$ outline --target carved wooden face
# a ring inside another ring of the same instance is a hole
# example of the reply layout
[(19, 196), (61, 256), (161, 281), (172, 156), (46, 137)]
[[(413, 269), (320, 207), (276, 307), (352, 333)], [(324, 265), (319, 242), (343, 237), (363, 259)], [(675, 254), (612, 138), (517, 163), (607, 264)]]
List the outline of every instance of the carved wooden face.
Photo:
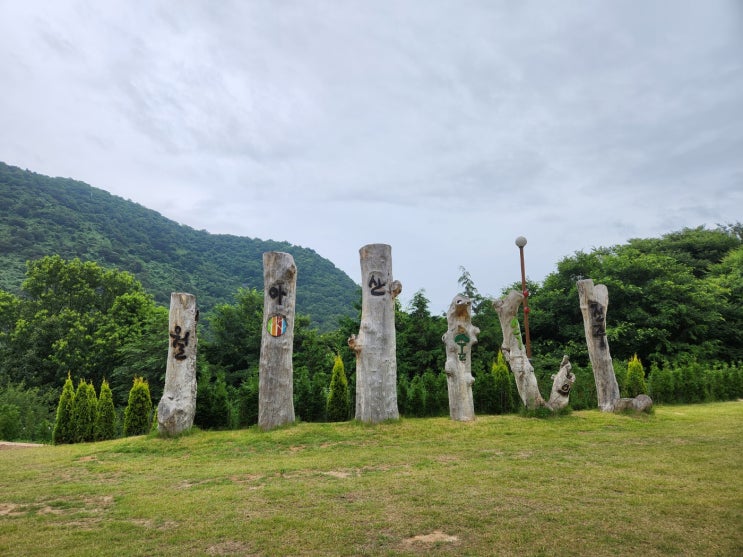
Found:
[(461, 319), (465, 319), (470, 318), (471, 302), (468, 298), (462, 295), (456, 295), (453, 299), (450, 305), (449, 311), (449, 315), (454, 316)]

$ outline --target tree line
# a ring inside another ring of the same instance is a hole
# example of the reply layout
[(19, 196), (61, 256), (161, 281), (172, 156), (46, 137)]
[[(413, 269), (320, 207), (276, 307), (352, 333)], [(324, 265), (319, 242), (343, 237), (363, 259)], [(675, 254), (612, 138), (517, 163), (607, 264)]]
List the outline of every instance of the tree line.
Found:
[[(610, 299), (606, 329), (620, 386), (628, 396), (642, 388), (659, 403), (725, 400), (743, 396), (743, 339), (743, 226), (736, 224), (710, 230), (702, 227), (671, 233), (657, 239), (630, 240), (627, 244), (577, 253), (558, 262), (557, 270), (540, 283), (528, 281), (533, 362), (540, 386), (548, 387), (563, 354), (569, 354), (577, 379), (569, 400), (573, 410), (596, 407), (595, 386), (586, 349), (575, 281), (589, 277), (608, 286)], [(0, 290), (0, 438), (51, 441), (62, 390), (68, 378), (98, 387), (108, 384), (115, 411), (116, 436), (124, 433), (124, 413), (135, 376), (147, 382), (156, 406), (164, 383), (168, 333), (168, 314), (130, 273), (103, 268), (95, 263), (49, 256), (29, 262), (20, 295)], [(262, 321), (263, 293), (253, 288), (239, 288), (231, 303), (218, 304), (201, 318), (199, 329), (199, 376), (196, 424), (203, 428), (242, 428), (257, 422), (259, 356)], [(345, 340), (359, 329), (359, 318), (342, 317), (333, 331), (319, 332), (305, 315), (296, 316), (294, 342), (294, 413), (303, 421), (343, 420), (353, 416), (355, 389), (355, 359)], [(396, 306), (398, 403), (403, 416), (433, 416), (449, 414), (442, 338), (447, 326), (444, 315), (431, 315), (424, 289), (415, 293), (407, 307)], [(473, 389), (476, 413), (507, 413), (520, 409), (512, 376), (498, 351), (502, 338), (491, 297), (480, 293), (466, 269), (461, 269), (460, 288), (473, 302), (473, 322), (481, 331), (472, 353)]]

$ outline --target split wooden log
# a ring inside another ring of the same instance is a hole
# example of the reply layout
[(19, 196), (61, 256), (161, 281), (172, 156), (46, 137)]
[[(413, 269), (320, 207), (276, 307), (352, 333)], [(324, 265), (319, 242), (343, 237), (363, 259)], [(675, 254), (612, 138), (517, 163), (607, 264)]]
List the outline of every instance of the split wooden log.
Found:
[(362, 309), (359, 335), (352, 335), (348, 340), (349, 346), (354, 350), (356, 357), (356, 405), (355, 418), (361, 422), (374, 423), (400, 418), (397, 403), (397, 377), (394, 299), (402, 290), (401, 282), (392, 279), (391, 246), (384, 244), (369, 244), (359, 250), (362, 281)]
[(596, 385), (598, 405), (601, 410), (608, 412), (626, 410), (649, 411), (652, 406), (652, 399), (646, 395), (640, 395), (635, 398), (621, 398), (606, 335), (606, 317), (609, 300), (607, 287), (601, 284), (595, 285), (591, 279), (577, 280), (577, 286), (581, 311), (583, 318), (585, 336)]
[(196, 298), (193, 294), (173, 292), (171, 296), (169, 315), (169, 342), (164, 389), (157, 411), (158, 433), (162, 435), (174, 436), (190, 429), (193, 425), (195, 415), (197, 391), (196, 361), (197, 357), (197, 325), (199, 313), (196, 304)]
[(290, 254), (281, 252), (267, 252), (263, 254), (264, 278), (264, 297), (263, 324), (259, 368), (259, 405), (258, 426), (264, 430), (269, 430), (295, 421), (293, 398), (293, 367), (292, 363), (297, 271), (293, 258)]
[(447, 314), (448, 330), (442, 337), (446, 350), (445, 372), (447, 377), (450, 416), (452, 420), (461, 421), (471, 421), (475, 419), (475, 415), (472, 390), (474, 379), (471, 373), (471, 346), (476, 343), (480, 329), (471, 324), (471, 299), (458, 294), (452, 301)]
[(572, 366), (567, 355), (564, 356), (558, 373), (552, 376), (553, 384), (550, 399), (546, 402), (541, 395), (532, 364), (527, 356), (525, 347), (522, 339), (520, 326), (517, 316), (518, 308), (522, 304), (524, 297), (523, 293), (512, 289), (506, 296), (492, 303), (498, 315), (503, 335), (502, 351), (514, 375), (520, 398), (527, 409), (531, 410), (541, 407), (546, 407), (556, 412), (569, 404), (569, 394), (575, 379), (575, 375), (571, 373)]

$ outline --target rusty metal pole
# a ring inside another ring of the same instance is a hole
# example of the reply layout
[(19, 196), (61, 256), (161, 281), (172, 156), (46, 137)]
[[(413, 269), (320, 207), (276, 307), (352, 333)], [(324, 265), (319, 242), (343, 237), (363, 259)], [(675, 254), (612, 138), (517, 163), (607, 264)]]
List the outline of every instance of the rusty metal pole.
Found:
[(520, 236), (516, 238), (515, 243), (519, 249), (520, 253), (521, 276), (522, 282), (522, 288), (524, 312), (524, 321), (526, 352), (527, 356), (531, 361), (531, 347), (529, 327), (529, 314), (528, 299), (529, 293), (526, 285), (526, 281), (524, 257), (524, 247), (527, 243), (526, 237)]

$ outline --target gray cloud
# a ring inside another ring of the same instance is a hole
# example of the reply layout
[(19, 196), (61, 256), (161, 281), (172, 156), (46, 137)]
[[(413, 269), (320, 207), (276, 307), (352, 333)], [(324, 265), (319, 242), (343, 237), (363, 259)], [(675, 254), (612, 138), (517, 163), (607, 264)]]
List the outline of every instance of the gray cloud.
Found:
[(74, 177), (136, 201), (197, 229), (285, 240), (311, 247), (356, 278), (359, 246), (375, 241), (393, 244), (394, 268), (409, 295), (424, 287), (435, 311), (442, 311), (458, 288), (459, 265), (465, 265), (482, 291), (494, 294), (518, 279), (518, 255), (512, 239), (526, 233), (529, 275), (538, 281), (571, 253), (692, 226), (741, 220), (743, 160), (743, 9), (737, 1), (559, 2), (416, 1), (412, 2), (213, 2), (160, 0), (133, 7), (126, 2), (31, 2), (4, 4), (0, 27), (0, 66), (5, 80), (0, 92), (0, 160), (48, 174)]

